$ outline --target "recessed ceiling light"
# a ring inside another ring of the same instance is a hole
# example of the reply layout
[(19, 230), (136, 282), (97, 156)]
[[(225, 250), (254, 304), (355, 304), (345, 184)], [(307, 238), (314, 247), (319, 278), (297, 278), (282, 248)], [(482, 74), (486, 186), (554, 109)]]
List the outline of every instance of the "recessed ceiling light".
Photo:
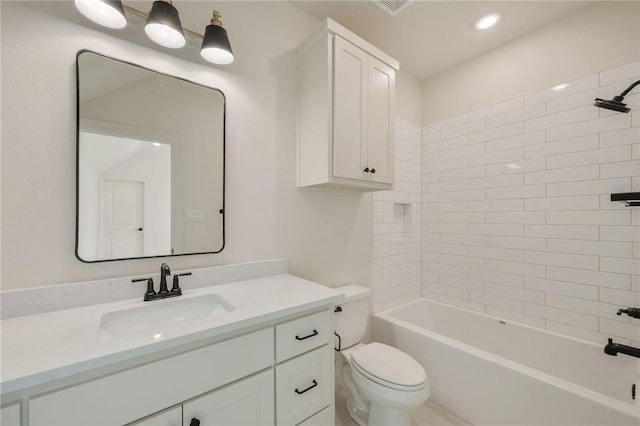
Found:
[(552, 86), (552, 90), (559, 91), (565, 89), (567, 86), (568, 88), (568, 83), (565, 83), (557, 85), (553, 87)]
[(488, 29), (492, 27), (499, 22), (500, 18), (500, 14), (490, 14), (481, 18), (476, 22), (475, 27), (478, 30), (484, 30)]

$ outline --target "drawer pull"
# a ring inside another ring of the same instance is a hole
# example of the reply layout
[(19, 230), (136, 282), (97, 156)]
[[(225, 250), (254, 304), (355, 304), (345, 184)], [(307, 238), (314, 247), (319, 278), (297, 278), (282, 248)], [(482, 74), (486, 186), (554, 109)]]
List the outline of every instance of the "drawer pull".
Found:
[(298, 395), (301, 395), (314, 388), (318, 385), (318, 383), (315, 379), (312, 381), (312, 385), (301, 391), (296, 388), (295, 391)]
[(317, 330), (315, 328), (312, 333), (308, 335), (303, 337), (300, 337), (297, 335), (296, 334), (295, 339), (300, 341), (305, 340), (309, 338), (313, 337), (319, 334)]

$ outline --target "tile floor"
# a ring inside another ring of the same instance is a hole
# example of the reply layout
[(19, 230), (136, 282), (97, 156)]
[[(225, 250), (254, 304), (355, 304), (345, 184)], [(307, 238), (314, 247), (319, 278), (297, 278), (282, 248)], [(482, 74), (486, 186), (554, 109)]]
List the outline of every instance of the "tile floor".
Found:
[[(445, 409), (432, 401), (427, 401), (424, 405), (418, 408), (411, 413), (411, 426), (471, 426), (471, 424)], [(346, 404), (347, 392), (343, 385), (338, 385), (336, 389), (335, 422), (335, 426), (358, 426), (349, 416), (346, 409)]]

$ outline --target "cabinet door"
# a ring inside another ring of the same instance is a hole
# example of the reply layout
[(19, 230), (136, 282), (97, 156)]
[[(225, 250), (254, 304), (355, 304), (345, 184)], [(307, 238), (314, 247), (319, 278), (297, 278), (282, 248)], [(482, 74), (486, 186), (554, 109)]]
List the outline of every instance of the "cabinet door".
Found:
[(0, 409), (0, 425), (7, 426), (19, 426), (21, 422), (20, 419), (20, 404), (14, 404)]
[(216, 426), (241, 426), (274, 425), (275, 420), (273, 386), (274, 388), (274, 374), (272, 369), (266, 371), (185, 403), (183, 407), (183, 425)]
[(368, 55), (363, 51), (336, 35), (334, 41), (333, 131), (333, 176), (361, 180), (366, 180), (367, 176), (365, 172), (367, 129), (365, 112), (367, 103), (367, 85), (368, 73), (367, 69)]
[(368, 66), (368, 87), (367, 122), (368, 128), (367, 133), (368, 137), (367, 152), (367, 166), (370, 170), (368, 180), (375, 182), (393, 184), (394, 171), (394, 114), (393, 107), (395, 103), (395, 70), (373, 57), (369, 57)]
[(173, 408), (162, 412), (158, 414), (147, 417), (142, 420), (134, 422), (126, 426), (182, 426), (182, 406), (180, 405)]

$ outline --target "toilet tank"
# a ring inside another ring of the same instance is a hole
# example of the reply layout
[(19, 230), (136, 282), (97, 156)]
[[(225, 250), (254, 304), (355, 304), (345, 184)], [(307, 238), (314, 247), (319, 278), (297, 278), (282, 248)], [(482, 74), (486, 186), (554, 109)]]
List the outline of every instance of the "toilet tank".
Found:
[(341, 350), (347, 348), (361, 342), (366, 333), (370, 309), (370, 289), (356, 285), (347, 285), (334, 288), (334, 290), (345, 294), (345, 300), (336, 305), (336, 311), (334, 315), (335, 325), (335, 331), (340, 337)]

